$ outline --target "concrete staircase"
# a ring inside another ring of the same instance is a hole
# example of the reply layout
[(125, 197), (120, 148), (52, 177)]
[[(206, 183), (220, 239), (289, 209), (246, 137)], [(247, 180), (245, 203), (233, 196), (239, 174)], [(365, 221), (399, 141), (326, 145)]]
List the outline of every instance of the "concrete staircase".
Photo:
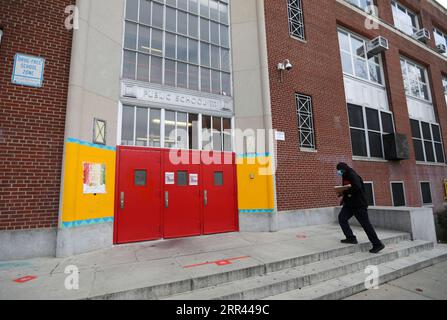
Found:
[(403, 233), (382, 240), (388, 247), (379, 254), (375, 255), (368, 252), (371, 246), (367, 241), (356, 245), (348, 246), (282, 260), (275, 261), (259, 266), (192, 279), (192, 290), (177, 294), (169, 294), (176, 285), (171, 283), (170, 290), (163, 288), (150, 288), (150, 294), (145, 298), (175, 300), (259, 300), (263, 299), (270, 300), (278, 299), (283, 300), (342, 299), (365, 290), (366, 267), (372, 265), (377, 266), (380, 274), (379, 280), (381, 284), (385, 283), (443, 261), (447, 260), (447, 250), (438, 248), (431, 242), (418, 240), (412, 242), (409, 234)]

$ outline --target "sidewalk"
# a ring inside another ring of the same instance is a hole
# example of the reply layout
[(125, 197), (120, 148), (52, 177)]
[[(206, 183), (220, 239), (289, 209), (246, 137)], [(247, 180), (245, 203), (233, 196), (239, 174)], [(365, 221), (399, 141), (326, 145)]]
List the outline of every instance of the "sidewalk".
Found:
[[(234, 271), (257, 266), (264, 268), (267, 263), (332, 250), (349, 246), (341, 244), (342, 233), (337, 225), (320, 225), (282, 231), (274, 233), (234, 233), (124, 245), (64, 259), (60, 258), (42, 258), (23, 261), (0, 262), (0, 299), (83, 299), (177, 281), (189, 281), (212, 275), (217, 275), (230, 271)], [(73, 265), (79, 269), (79, 290), (66, 290), (65, 285), (66, 276), (65, 267)], [(402, 236), (402, 232), (383, 230), (378, 230), (379, 236), (383, 239)], [(358, 228), (353, 228), (358, 235), (360, 242), (368, 242), (365, 233)], [(445, 279), (445, 272), (439, 276)]]
[[(347, 300), (447, 300), (447, 262), (443, 262), (403, 277), (380, 286), (379, 290), (371, 290), (357, 294), (346, 299)], [(447, 248), (447, 245), (438, 245), (441, 247)]]

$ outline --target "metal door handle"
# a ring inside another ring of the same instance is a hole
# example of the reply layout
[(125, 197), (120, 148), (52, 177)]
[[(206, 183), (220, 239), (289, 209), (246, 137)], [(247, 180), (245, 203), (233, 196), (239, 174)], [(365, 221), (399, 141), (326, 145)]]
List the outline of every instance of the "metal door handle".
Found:
[(123, 209), (124, 209), (125, 200), (124, 196), (124, 192), (121, 192), (120, 195), (120, 208)]
[(207, 206), (208, 204), (208, 193), (206, 189), (204, 192), (204, 205)]
[(165, 208), (168, 208), (169, 206), (169, 193), (167, 190), (165, 193)]

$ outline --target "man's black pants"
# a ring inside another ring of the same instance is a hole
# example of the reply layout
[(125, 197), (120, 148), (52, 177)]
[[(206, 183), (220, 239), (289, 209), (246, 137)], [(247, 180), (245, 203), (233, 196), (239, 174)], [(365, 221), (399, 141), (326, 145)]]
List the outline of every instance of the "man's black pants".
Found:
[(344, 206), (341, 211), (338, 218), (339, 219), (339, 223), (347, 239), (354, 239), (356, 238), (349, 224), (349, 220), (354, 216), (358, 220), (360, 224), (363, 228), (373, 246), (379, 246), (383, 243), (379, 239), (369, 219), (367, 207), (351, 208)]

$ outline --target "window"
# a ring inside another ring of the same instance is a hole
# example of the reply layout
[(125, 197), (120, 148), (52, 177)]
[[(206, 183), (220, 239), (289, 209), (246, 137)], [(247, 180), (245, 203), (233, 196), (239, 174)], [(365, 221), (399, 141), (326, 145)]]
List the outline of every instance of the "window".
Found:
[(393, 206), (397, 207), (406, 206), (406, 203), (404, 186), (403, 182), (392, 182), (391, 184), (392, 194)]
[(123, 64), (122, 78), (167, 85), (228, 96), (232, 96), (230, 57), (229, 22), (228, 0), (208, 0), (200, 1), (200, 11), (197, 0), (167, 0), (165, 5), (160, 3), (165, 1), (135, 0), (127, 0), (126, 13)]
[(383, 85), (382, 57), (378, 55), (368, 58), (366, 48), (366, 40), (352, 34), (339, 28), (338, 32), (340, 51), (342, 61), (343, 71), (346, 74), (350, 75), (378, 84)]
[(442, 82), (443, 87), (444, 89), (444, 93), (446, 101), (446, 105), (447, 103), (447, 77), (443, 77)]
[(365, 192), (365, 193), (367, 200), (369, 206), (375, 206), (374, 188), (373, 182), (364, 182)]
[(373, 8), (374, 2), (371, 0), (347, 0), (347, 1), (361, 9), (368, 13), (369, 13), (373, 12)]
[(93, 126), (93, 143), (95, 144), (106, 145), (106, 121), (95, 118), (94, 117)]
[(121, 144), (124, 145), (134, 145), (134, 129), (135, 125), (134, 121), (135, 117), (135, 108), (133, 107), (124, 106), (123, 108), (122, 115), (122, 123), (121, 140)]
[(289, 30), (289, 34), (292, 36), (302, 40), (305, 40), (304, 20), (303, 15), (302, 4), (301, 0), (288, 0), (288, 10)]
[(411, 36), (413, 35), (420, 29), (419, 26), (418, 16), (414, 13), (396, 1), (392, 1), (392, 9), (395, 27), (407, 34)]
[(431, 94), (429, 89), (428, 78), (428, 74), (426, 68), (423, 67), (406, 59), (401, 57), (401, 66), (404, 84), (406, 95), (415, 98), (422, 99), (426, 101), (431, 101)]
[(215, 151), (232, 151), (231, 132), (231, 119), (223, 118), (220, 117), (202, 116), (202, 149), (208, 151), (214, 150)]
[(361, 106), (348, 104), (348, 109), (353, 155), (355, 156), (384, 159), (383, 136), (387, 134), (394, 133), (394, 127), (393, 118), (391, 113)]
[(223, 172), (215, 172), (214, 175), (214, 185), (217, 186), (222, 186), (224, 185), (223, 176)]
[(316, 149), (315, 138), (314, 126), (312, 106), (312, 101), (311, 97), (304, 95), (300, 94), (296, 94), (297, 111), (298, 119), (298, 126), (300, 133), (300, 147), (308, 149)]
[(184, 171), (178, 171), (177, 174), (177, 185), (180, 186), (188, 186), (188, 172)]
[(423, 205), (427, 205), (432, 204), (432, 200), (430, 184), (429, 182), (421, 182), (420, 184), (421, 188), (421, 192)]
[(442, 141), (440, 127), (438, 124), (432, 124), (424, 122), (418, 120), (410, 119), (414, 149), (415, 149), (415, 157), (417, 161), (426, 162), (430, 162), (445, 163), (445, 158)]
[(211, 126), (212, 117), (210, 116), (203, 116), (202, 119), (202, 149), (208, 151), (212, 150), (213, 147), (212, 142), (212, 136), (211, 132), (212, 124)]
[[(438, 45), (444, 45), (447, 49), (447, 34), (443, 32), (436, 28), (434, 28), (434, 32), (435, 44)], [(446, 52), (443, 54), (447, 56), (447, 52)]]
[(134, 173), (134, 182), (135, 186), (140, 186), (145, 187), (147, 183), (146, 184), (147, 178), (147, 171), (145, 170), (135, 170)]
[[(200, 139), (202, 140), (203, 150), (228, 151), (232, 151), (232, 124), (231, 119), (219, 117), (172, 111), (124, 105), (122, 111), (121, 145), (134, 146), (172, 148), (181, 149), (198, 150)], [(202, 123), (203, 131), (200, 130), (200, 120)], [(160, 135), (164, 132), (163, 137)]]

